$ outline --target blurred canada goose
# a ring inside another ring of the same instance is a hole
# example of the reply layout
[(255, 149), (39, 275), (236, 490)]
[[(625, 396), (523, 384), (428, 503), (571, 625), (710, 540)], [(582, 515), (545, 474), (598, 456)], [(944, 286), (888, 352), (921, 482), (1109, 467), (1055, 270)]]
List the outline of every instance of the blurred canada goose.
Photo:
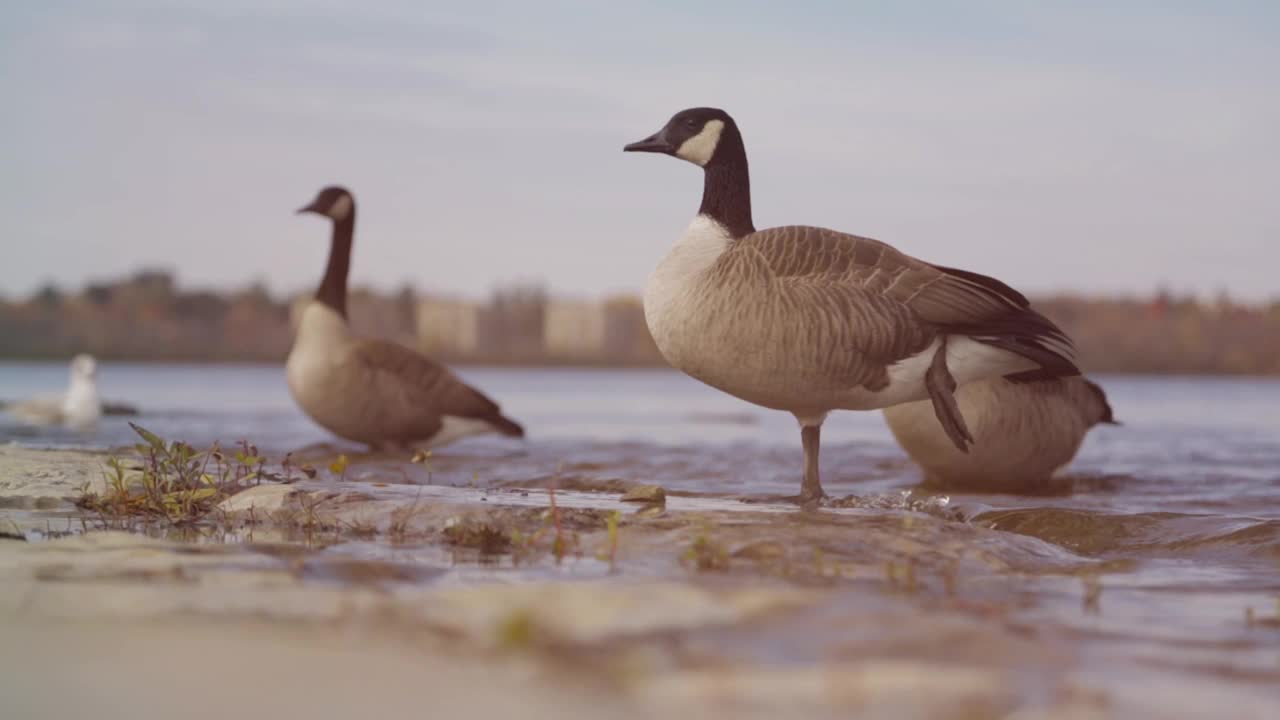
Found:
[(645, 320), (667, 362), (701, 381), (751, 403), (793, 413), (800, 424), (805, 461), (800, 500), (807, 503), (823, 498), (818, 469), (820, 428), (827, 414), (835, 409), (870, 410), (928, 398), (952, 442), (962, 450), (972, 441), (952, 393), (956, 386), (990, 377), (1008, 376), (1023, 381), (1078, 374), (1069, 339), (1052, 322), (1030, 309), (1026, 298), (997, 279), (919, 261), (879, 241), (815, 227), (789, 226), (756, 231), (752, 221), (747, 156), (738, 126), (726, 112), (712, 107), (679, 111), (659, 132), (623, 149), (672, 155), (704, 168), (703, 200), (696, 218), (650, 276), (644, 295)]
[(36, 398), (15, 403), (6, 408), (9, 413), (22, 422), (41, 425), (64, 425), (78, 429), (87, 429), (96, 424), (103, 411), (96, 384), (96, 361), (89, 354), (79, 354), (73, 358), (70, 364), (70, 378), (68, 388), (61, 398)]
[(1116, 424), (1103, 388), (1081, 376), (1016, 384), (1000, 377), (962, 385), (954, 394), (975, 441), (967, 453), (959, 452), (950, 440), (928, 401), (907, 403), (884, 409), (884, 416), (893, 434), (910, 457), (924, 470), (926, 484), (939, 488), (985, 492), (1030, 492), (1047, 490), (1053, 475), (1072, 461), (1089, 429), (1100, 423)]
[(414, 351), (393, 342), (353, 337), (348, 327), (346, 313), (346, 289), (356, 210), (353, 195), (341, 187), (327, 187), (309, 204), (297, 212), (319, 214), (332, 219), (333, 227), (328, 263), (316, 296), (304, 309), (286, 368), (288, 384), (295, 401), (313, 420), (336, 435), (374, 447), (438, 446), (466, 435), (491, 432), (518, 437), (524, 436), (522, 426), (502, 415), (498, 405), (477, 390), (464, 383), (447, 368)]

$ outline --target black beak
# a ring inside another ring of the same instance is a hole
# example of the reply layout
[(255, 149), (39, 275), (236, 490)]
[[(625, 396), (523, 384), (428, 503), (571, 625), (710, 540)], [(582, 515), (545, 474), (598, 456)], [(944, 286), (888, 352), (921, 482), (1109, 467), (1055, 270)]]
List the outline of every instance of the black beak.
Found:
[(668, 154), (673, 154), (677, 149), (663, 137), (665, 129), (642, 140), (628, 144), (624, 148), (624, 152), (648, 152)]
[(313, 202), (297, 210), (295, 214), (313, 213), (320, 214), (324, 214), (317, 203), (319, 201), (313, 201)]

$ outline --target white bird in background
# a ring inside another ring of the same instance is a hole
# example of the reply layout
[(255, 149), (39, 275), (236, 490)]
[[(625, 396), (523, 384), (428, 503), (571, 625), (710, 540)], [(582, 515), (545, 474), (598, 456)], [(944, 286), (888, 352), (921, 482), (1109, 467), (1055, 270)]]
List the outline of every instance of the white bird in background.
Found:
[(76, 429), (91, 429), (104, 412), (96, 384), (96, 362), (91, 355), (79, 354), (73, 358), (70, 364), (70, 380), (67, 390), (61, 398), (36, 398), (13, 404), (7, 408), (8, 412), (21, 422), (38, 425), (63, 425)]

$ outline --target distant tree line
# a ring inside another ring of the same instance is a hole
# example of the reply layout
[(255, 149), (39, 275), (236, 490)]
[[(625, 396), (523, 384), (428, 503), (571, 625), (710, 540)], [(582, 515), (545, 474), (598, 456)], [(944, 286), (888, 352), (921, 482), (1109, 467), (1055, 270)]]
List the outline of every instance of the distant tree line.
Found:
[[(292, 319), (308, 296), (274, 298), (260, 282), (230, 293), (180, 289), (169, 272), (148, 269), (117, 281), (92, 283), (75, 293), (46, 286), (25, 299), (0, 301), (0, 357), (11, 359), (63, 359), (82, 351), (115, 360), (231, 362), (281, 362), (292, 343)], [(356, 289), (349, 296), (349, 312), (355, 331), (420, 347), (449, 361), (500, 364), (584, 364), (660, 366), (663, 362), (646, 330), (638, 299), (626, 297), (599, 301), (560, 301), (536, 285), (500, 289), (482, 304), (451, 301), (454, 307), (467, 309), (466, 323), (455, 322), (468, 339), (463, 343), (439, 343), (440, 335), (428, 332), (435, 316), (426, 311), (433, 301), (408, 288), (390, 294)], [(1265, 306), (1237, 304), (1222, 296), (1209, 303), (1162, 292), (1147, 298), (1085, 298), (1065, 295), (1036, 299), (1035, 306), (1060, 324), (1075, 340), (1083, 367), (1092, 372), (1280, 375), (1280, 302)]]
[(1064, 295), (1034, 300), (1037, 309), (1060, 324), (1076, 343), (1082, 367), (1092, 372), (1110, 372), (1151, 374), (1183, 374), (1280, 375), (1280, 302), (1256, 306), (1236, 304), (1224, 295), (1211, 302), (1201, 302), (1192, 297), (1176, 298), (1162, 292), (1150, 298), (1082, 298)]
[(0, 355), (9, 358), (65, 358), (79, 352), (89, 352), (102, 358), (177, 361), (276, 361), (286, 354), (290, 345), (288, 305), (272, 298), (263, 285), (256, 284), (232, 293), (179, 290), (167, 272), (148, 270), (117, 282), (90, 284), (78, 293), (66, 293), (52, 286), (44, 287), (27, 300), (0, 303)]

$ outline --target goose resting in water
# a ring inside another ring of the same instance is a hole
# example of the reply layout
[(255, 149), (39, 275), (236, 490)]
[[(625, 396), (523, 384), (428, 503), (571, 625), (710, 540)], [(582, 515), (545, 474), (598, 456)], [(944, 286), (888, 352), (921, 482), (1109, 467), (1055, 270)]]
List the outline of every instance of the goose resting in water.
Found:
[(514, 437), (523, 437), (523, 427), (501, 414), (498, 404), (465, 383), (448, 369), (413, 350), (389, 341), (355, 338), (348, 328), (346, 313), (347, 281), (356, 210), (353, 195), (341, 187), (327, 187), (309, 204), (297, 212), (325, 215), (333, 224), (328, 263), (316, 297), (305, 307), (286, 366), (287, 383), (296, 402), (314, 421), (336, 435), (374, 447), (437, 447), (467, 435), (495, 432)]
[(941, 489), (983, 492), (1041, 492), (1050, 489), (1052, 476), (1072, 460), (1082, 444), (1086, 433), (1098, 423), (1116, 424), (1103, 389), (1083, 376), (1016, 384), (1000, 377), (959, 386), (954, 396), (975, 441), (967, 453), (959, 452), (950, 440), (928, 401), (900, 404), (884, 410), (885, 421), (903, 449), (924, 471), (925, 484)]
[(800, 425), (805, 460), (800, 500), (806, 505), (824, 498), (818, 470), (820, 427), (831, 410), (872, 410), (927, 398), (954, 445), (963, 451), (973, 442), (952, 392), (959, 385), (1000, 376), (1026, 381), (1078, 375), (1070, 341), (1058, 327), (1031, 308), (1025, 297), (1000, 281), (976, 273), (924, 263), (878, 241), (817, 227), (791, 226), (757, 230), (752, 221), (747, 157), (740, 130), (728, 113), (711, 107), (679, 111), (658, 133), (625, 147), (625, 151), (669, 154), (704, 168), (703, 196), (698, 215), (650, 276), (644, 292), (645, 319), (660, 351), (670, 364), (707, 384), (759, 406), (792, 412)]
[(79, 354), (73, 358), (70, 364), (70, 378), (68, 387), (62, 398), (37, 398), (12, 404), (5, 408), (9, 413), (24, 423), (39, 425), (63, 425), (76, 429), (90, 429), (104, 413), (96, 385), (96, 361), (89, 354)]

